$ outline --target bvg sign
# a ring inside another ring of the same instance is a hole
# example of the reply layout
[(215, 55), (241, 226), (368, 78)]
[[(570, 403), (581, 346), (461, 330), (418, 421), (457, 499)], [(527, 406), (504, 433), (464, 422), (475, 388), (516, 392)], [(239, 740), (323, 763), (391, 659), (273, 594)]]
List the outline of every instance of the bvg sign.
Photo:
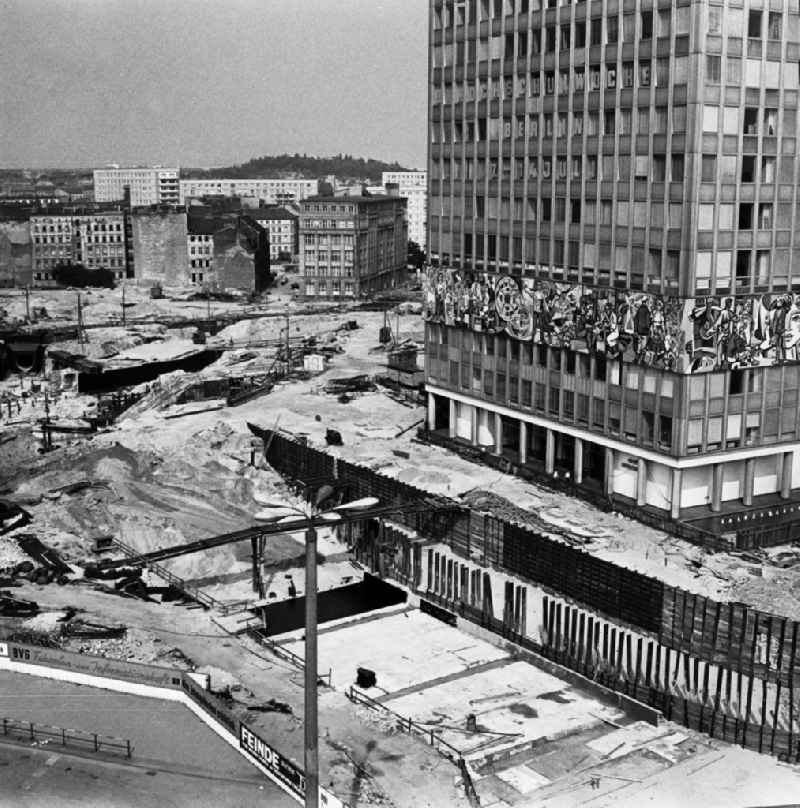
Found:
[(305, 792), (305, 780), (303, 771), (289, 760), (281, 755), (269, 745), (247, 728), (244, 724), (240, 724), (240, 747), (266, 768), (281, 782), (300, 798), (304, 800)]

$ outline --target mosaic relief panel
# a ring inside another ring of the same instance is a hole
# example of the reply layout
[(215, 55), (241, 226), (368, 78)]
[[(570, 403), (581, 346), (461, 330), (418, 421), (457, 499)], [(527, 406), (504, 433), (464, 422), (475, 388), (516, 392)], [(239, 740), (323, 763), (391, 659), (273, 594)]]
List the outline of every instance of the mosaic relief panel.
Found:
[(736, 297), (714, 296), (683, 299), (645, 293), (603, 289), (546, 280), (518, 279), (510, 276), (438, 269), (429, 271), (424, 285), (425, 319), (487, 333), (505, 333), (516, 339), (593, 353), (681, 373), (691, 373), (767, 365), (800, 360), (800, 294), (770, 294)]

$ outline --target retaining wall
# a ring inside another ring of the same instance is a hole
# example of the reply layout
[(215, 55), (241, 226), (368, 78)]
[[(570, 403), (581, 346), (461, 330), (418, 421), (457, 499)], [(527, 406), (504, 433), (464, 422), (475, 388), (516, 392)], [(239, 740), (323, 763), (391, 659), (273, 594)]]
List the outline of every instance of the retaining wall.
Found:
[[(380, 538), (374, 529), (347, 528), (348, 535), (362, 561), (381, 573), (393, 575), (417, 592), (430, 594), (460, 614), (609, 687), (662, 710), (667, 717), (743, 746), (800, 761), (800, 710), (795, 707), (794, 689), (800, 682), (798, 667), (798, 622), (739, 604), (715, 601), (601, 559), (526, 527), (464, 508), (460, 504), (334, 457), (285, 435), (251, 426), (251, 430), (265, 441), (265, 460), (285, 476), (313, 486), (335, 481), (349, 499), (376, 495), (383, 505), (428, 502), (431, 507), (424, 513), (404, 513), (401, 507), (390, 519), (415, 533), (384, 527)], [(534, 585), (542, 601), (539, 626), (523, 626), (519, 587)], [(491, 569), (507, 576), (512, 595), (487, 592), (485, 577)], [(435, 541), (444, 545), (431, 560), (427, 581), (423, 581), (422, 547)], [(494, 617), (495, 599), (504, 618)], [(393, 547), (393, 554), (381, 553), (381, 545)]]

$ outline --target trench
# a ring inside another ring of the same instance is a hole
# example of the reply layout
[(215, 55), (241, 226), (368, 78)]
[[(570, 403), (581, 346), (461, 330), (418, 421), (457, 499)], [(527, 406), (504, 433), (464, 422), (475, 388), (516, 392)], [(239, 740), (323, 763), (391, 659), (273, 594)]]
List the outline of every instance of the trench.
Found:
[[(406, 602), (408, 594), (403, 590), (367, 573), (362, 581), (344, 586), (319, 592), (318, 597), (318, 624), (366, 613)], [(265, 635), (272, 636), (293, 631), (305, 626), (305, 597), (301, 596), (264, 606), (256, 610), (265, 628)]]

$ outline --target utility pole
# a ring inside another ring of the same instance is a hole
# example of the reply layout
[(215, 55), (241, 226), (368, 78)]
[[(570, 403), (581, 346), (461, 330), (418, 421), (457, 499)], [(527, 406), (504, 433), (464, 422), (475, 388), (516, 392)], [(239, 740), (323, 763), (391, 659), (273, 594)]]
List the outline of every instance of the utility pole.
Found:
[(291, 369), (290, 344), (290, 317), (288, 313), (286, 315), (286, 331), (285, 348), (286, 352), (287, 374)]
[(317, 808), (319, 784), (318, 745), (317, 632), (317, 535), (315, 527), (310, 523), (306, 532), (305, 608), (304, 723), (304, 732), (305, 804), (306, 808)]
[(30, 321), (30, 288), (27, 284), (25, 288), (26, 310), (26, 318), (29, 323)]
[(125, 305), (126, 287), (123, 281), (122, 290), (122, 323), (124, 328), (126, 325), (126, 316)]
[(50, 421), (50, 414), (49, 403), (48, 388), (45, 381), (44, 391), (45, 419), (43, 426), (43, 430), (44, 446), (46, 450), (52, 449), (52, 434), (48, 428)]
[(80, 293), (79, 291), (77, 294), (77, 315), (78, 335), (78, 339), (82, 349), (84, 345), (83, 320), (82, 311), (82, 307)]

